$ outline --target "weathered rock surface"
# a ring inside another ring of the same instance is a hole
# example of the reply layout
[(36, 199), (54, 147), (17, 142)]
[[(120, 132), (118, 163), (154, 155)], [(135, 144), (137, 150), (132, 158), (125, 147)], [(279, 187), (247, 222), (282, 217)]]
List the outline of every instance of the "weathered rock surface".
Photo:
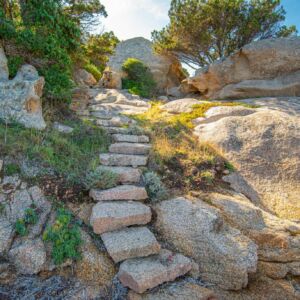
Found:
[(172, 200), (164, 201), (156, 206), (155, 209), (157, 216), (155, 227), (165, 240), (169, 242), (185, 255), (192, 257), (199, 264), (200, 270), (201, 278), (209, 282), (217, 285), (224, 289), (233, 290), (238, 290), (247, 286), (248, 282), (248, 274), (256, 272), (257, 258), (257, 246), (248, 238), (239, 231), (225, 223), (220, 215), (218, 210), (210, 206), (199, 200), (194, 203), (184, 198), (178, 198)]
[(151, 219), (151, 209), (147, 206), (143, 204), (135, 202), (110, 202), (104, 203), (100, 202), (94, 206), (92, 212), (90, 222), (92, 226), (95, 233), (98, 234), (119, 229), (127, 226), (136, 225), (143, 225), (149, 223)]
[(148, 154), (151, 148), (151, 145), (146, 144), (142, 143), (131, 143), (122, 142), (118, 143), (115, 143), (110, 145), (109, 150), (110, 153), (127, 154), (138, 155), (143, 155)]
[(149, 67), (158, 85), (158, 89), (163, 92), (168, 88), (178, 86), (185, 77), (179, 62), (177, 60), (154, 54), (151, 42), (145, 38), (139, 37), (124, 41), (118, 44), (115, 50), (115, 54), (109, 60), (107, 69), (104, 71), (104, 75), (101, 81), (104, 87), (121, 89), (122, 85), (121, 79), (127, 75), (123, 73), (122, 68), (123, 63), (129, 58), (135, 58), (140, 60)]
[(10, 261), (14, 264), (20, 274), (26, 274), (31, 275), (36, 274), (43, 270), (44, 266), (46, 262), (46, 252), (44, 244), (39, 238), (35, 240), (27, 240), (16, 245), (13, 245), (12, 249), (9, 252), (9, 257)]
[(11, 245), (13, 240), (14, 234), (14, 227), (13, 225), (6, 217), (0, 216), (0, 257), (5, 255), (10, 248)]
[(162, 287), (157, 290), (153, 292), (146, 293), (141, 295), (134, 292), (130, 291), (128, 295), (128, 300), (175, 300), (173, 299), (180, 300), (217, 300), (217, 297), (214, 292), (206, 288), (194, 283), (186, 282), (175, 282), (177, 283), (172, 283)]
[(133, 167), (144, 166), (147, 164), (148, 158), (147, 156), (139, 155), (135, 155), (115, 154), (100, 154), (100, 161), (102, 165), (109, 166), (131, 166)]
[(84, 69), (79, 69), (74, 72), (74, 79), (77, 85), (82, 86), (86, 86), (90, 87), (96, 85), (97, 83), (97, 82), (93, 75)]
[(40, 99), (42, 95), (44, 84), (44, 78), (39, 76), (35, 68), (29, 65), (23, 65), (13, 80), (8, 80), (7, 66), (7, 62), (2, 48), (0, 48), (0, 119), (1, 119), (7, 122), (15, 121), (29, 128), (44, 129), (46, 125), (42, 115), (42, 108)]
[(109, 189), (105, 190), (98, 190), (92, 189), (90, 192), (90, 197), (97, 201), (103, 201), (122, 200), (144, 200), (148, 198), (147, 192), (146, 191), (144, 187), (140, 187), (131, 185), (122, 185), (114, 188)]
[(178, 114), (181, 113), (190, 112), (192, 111), (194, 106), (198, 104), (201, 104), (201, 101), (191, 98), (185, 98), (181, 99), (175, 100), (163, 105), (161, 108), (161, 109), (170, 113)]
[(121, 167), (105, 166), (101, 166), (96, 169), (98, 169), (111, 172), (115, 174), (116, 174), (117, 178), (116, 180), (120, 183), (124, 184), (129, 183), (137, 183), (140, 181), (141, 177), (141, 172), (139, 169), (130, 167)]
[(222, 61), (211, 64), (208, 68), (200, 70), (194, 77), (188, 79), (183, 83), (189, 85), (192, 90), (197, 89), (204, 97), (217, 99), (273, 96), (300, 96), (300, 86), (299, 82), (300, 74), (300, 37), (293, 38), (286, 38), (270, 39), (253, 42), (245, 46), (240, 50)]
[(141, 293), (145, 292), (145, 291), (165, 282), (172, 281), (181, 276), (186, 274), (191, 268), (191, 261), (186, 257), (180, 254), (175, 254), (171, 252), (166, 250), (162, 250), (159, 255), (152, 256), (145, 258), (141, 258), (131, 259), (127, 260), (121, 264), (119, 271), (118, 276), (123, 285), (130, 288), (136, 292)]
[(223, 118), (215, 122), (200, 125), (195, 128), (195, 134), (203, 141), (207, 141), (217, 146), (223, 152), (225, 156), (235, 167), (237, 171), (225, 177), (224, 180), (230, 183), (235, 190), (244, 194), (256, 204), (268, 209), (282, 217), (296, 220), (300, 218), (300, 205), (299, 200), (300, 188), (299, 184), (300, 180), (300, 138), (299, 136), (300, 124), (298, 117), (280, 111), (263, 108), (251, 115), (240, 117), (231, 117)]
[(73, 132), (74, 128), (71, 127), (57, 122), (54, 122), (53, 127), (53, 128), (62, 133), (69, 134)]
[(113, 139), (115, 142), (119, 142), (136, 143), (149, 143), (149, 137), (144, 135), (131, 135), (117, 134), (113, 134)]
[[(102, 119), (102, 116), (100, 116), (100, 118), (96, 120), (96, 124), (101, 126), (108, 127), (120, 127), (128, 125), (131, 125), (136, 123), (135, 121), (125, 116), (115, 116), (110, 119)], [(92, 116), (97, 117), (97, 112), (92, 112)]]
[(145, 257), (150, 255), (157, 254), (160, 250), (160, 245), (157, 241), (153, 233), (146, 227), (131, 227), (115, 231), (101, 234), (101, 237), (109, 254), (116, 263), (127, 259), (141, 257)]

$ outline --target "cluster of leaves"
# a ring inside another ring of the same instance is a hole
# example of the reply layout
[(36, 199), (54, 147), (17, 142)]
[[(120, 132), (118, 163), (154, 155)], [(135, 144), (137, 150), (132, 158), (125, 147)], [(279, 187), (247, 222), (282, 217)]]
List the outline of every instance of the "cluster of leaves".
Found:
[(86, 189), (89, 190), (93, 188), (104, 189), (108, 189), (116, 186), (117, 184), (117, 175), (114, 173), (110, 171), (103, 169), (99, 166), (98, 168), (87, 173), (87, 174), (83, 182)]
[(75, 260), (80, 259), (81, 255), (80, 254), (79, 247), (82, 243), (79, 224), (77, 224), (70, 212), (62, 208), (58, 209), (56, 219), (54, 224), (46, 229), (43, 235), (43, 240), (52, 244), (52, 257), (56, 265), (62, 264), (64, 262), (68, 259), (73, 259)]
[(17, 220), (15, 226), (16, 233), (21, 236), (26, 236), (28, 233), (28, 226), (31, 225), (35, 225), (38, 221), (38, 215), (36, 211), (36, 209), (33, 205), (33, 207), (26, 209), (24, 218), (20, 219)]
[(52, 128), (48, 128), (44, 131), (29, 129), (17, 124), (9, 124), (6, 128), (5, 124), (0, 124), (0, 152), (4, 155), (9, 155), (13, 157), (24, 156), (31, 160), (40, 162), (43, 166), (51, 168), (56, 174), (64, 176), (70, 183), (82, 184), (87, 170), (94, 170), (99, 164), (99, 160), (98, 156), (101, 151), (105, 152), (109, 145), (110, 139), (104, 130), (88, 122), (84, 123), (78, 120), (76, 122), (67, 124), (73, 126), (74, 130), (71, 134), (63, 134)]
[(252, 41), (274, 37), (284, 37), (292, 35), (297, 32), (295, 26), (289, 26), (281, 25), (285, 18), (285, 12), (283, 8), (280, 4), (280, 0), (176, 0), (172, 0), (169, 12), (170, 23), (160, 31), (155, 31), (151, 34), (155, 44), (155, 50), (161, 53), (170, 52), (182, 61), (192, 66), (196, 65), (202, 67), (207, 65), (218, 59), (226, 57), (238, 49)]
[[(47, 0), (43, 1), (37, 0), (14, 0), (10, 1), (6, 0), (0, 2), (0, 38), (6, 43), (13, 44), (22, 55), (14, 55), (9, 58), (10, 75), (14, 76), (19, 65), (24, 62), (33, 64), (38, 70), (40, 74), (45, 77), (45, 94), (47, 99), (59, 100), (67, 103), (71, 96), (71, 89), (73, 85), (72, 75), (75, 64), (86, 66), (91, 70), (91, 54), (103, 69), (102, 63), (108, 58), (102, 58), (102, 55), (110, 54), (116, 42), (112, 33), (104, 34), (95, 37), (91, 36), (84, 38), (87, 34), (87, 30), (99, 23), (99, 16), (107, 16), (104, 6), (97, 0)], [(96, 56), (94, 52), (99, 49), (100, 47), (103, 51)], [(99, 78), (100, 74), (96, 72), (94, 67), (94, 75)], [(94, 48), (95, 43), (98, 47), (98, 49)]]
[(154, 79), (152, 74), (149, 69), (144, 63), (137, 59), (133, 58), (128, 58), (124, 63), (122, 67), (123, 71), (127, 74), (127, 78), (123, 79), (122, 83), (122, 87), (129, 90), (130, 93), (138, 95), (145, 98), (150, 98), (154, 96), (156, 91), (156, 83)]
[(150, 199), (154, 202), (167, 199), (168, 193), (168, 192), (166, 188), (162, 182), (158, 174), (154, 173), (156, 172), (148, 171), (150, 172), (146, 172), (143, 176), (143, 180), (145, 184), (148, 195)]
[(4, 169), (4, 174), (8, 176), (13, 176), (11, 175), (19, 174), (21, 171), (19, 165), (14, 163), (8, 163), (10, 164), (5, 164)]

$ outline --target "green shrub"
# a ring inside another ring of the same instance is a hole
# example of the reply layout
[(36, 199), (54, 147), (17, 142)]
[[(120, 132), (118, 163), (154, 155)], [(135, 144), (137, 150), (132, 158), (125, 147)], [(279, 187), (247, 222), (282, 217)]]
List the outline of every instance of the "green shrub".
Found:
[(59, 210), (58, 208), (56, 219), (54, 225), (46, 229), (43, 235), (43, 240), (52, 244), (52, 257), (56, 265), (62, 264), (64, 262), (68, 259), (73, 259), (75, 260), (80, 259), (81, 255), (80, 254), (79, 247), (82, 243), (79, 226), (75, 221), (71, 213), (61, 207)]
[(225, 170), (226, 169), (230, 171), (230, 172), (234, 172), (235, 170), (235, 168), (232, 163), (231, 163), (227, 161), (224, 163)]
[(84, 183), (85, 188), (88, 190), (92, 188), (104, 189), (108, 189), (113, 187), (117, 185), (117, 176), (115, 173), (105, 170), (101, 169), (101, 167), (95, 170), (88, 172), (85, 178)]
[(38, 215), (34, 207), (32, 207), (27, 209), (26, 209), (24, 218), (23, 219), (19, 219), (16, 221), (15, 228), (17, 234), (21, 236), (26, 236), (28, 233), (28, 226), (31, 225), (35, 225), (38, 221)]
[(10, 56), (9, 55), (8, 60), (9, 78), (11, 79), (15, 77), (17, 73), (20, 68), (24, 63), (24, 58), (19, 56)]
[(213, 183), (214, 179), (214, 175), (212, 171), (210, 170), (204, 170), (206, 171), (202, 171), (200, 175), (201, 177), (206, 183), (211, 184)]
[(84, 69), (93, 75), (96, 80), (99, 81), (101, 78), (102, 77), (102, 73), (100, 71), (94, 64), (90, 63), (85, 65)]
[(137, 59), (133, 58), (128, 58), (124, 63), (122, 67), (123, 71), (127, 73), (127, 78), (123, 79), (122, 83), (122, 87), (129, 90), (130, 93), (139, 95), (145, 98), (150, 98), (154, 96), (156, 91), (156, 82), (155, 82), (152, 74), (149, 69), (144, 63)]
[(168, 193), (165, 187), (161, 181), (159, 176), (155, 173), (150, 171), (150, 172), (145, 173), (143, 176), (143, 178), (146, 188), (149, 198), (153, 201), (158, 201), (166, 199), (168, 195)]
[(19, 174), (21, 172), (20, 167), (16, 164), (12, 163), (10, 164), (6, 164), (4, 167), (4, 174), (8, 176), (13, 176), (11, 175)]

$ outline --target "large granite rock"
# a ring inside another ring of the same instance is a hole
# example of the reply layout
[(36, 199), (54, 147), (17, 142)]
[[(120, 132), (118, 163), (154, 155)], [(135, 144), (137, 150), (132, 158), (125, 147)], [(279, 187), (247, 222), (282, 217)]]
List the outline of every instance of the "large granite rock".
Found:
[[(195, 128), (195, 133), (202, 141), (206, 141), (215, 145), (220, 149), (228, 160), (235, 166), (236, 172), (224, 177), (224, 180), (230, 183), (233, 189), (244, 194), (249, 198), (257, 205), (285, 218), (299, 220), (300, 216), (300, 205), (299, 200), (300, 188), (299, 184), (300, 180), (300, 138), (299, 136), (300, 124), (297, 111), (291, 107), (281, 110), (280, 106), (276, 105), (278, 110), (265, 108), (261, 108), (256, 112), (246, 116), (233, 116), (221, 118), (218, 121), (200, 125)], [(300, 102), (298, 98), (298, 108)]]
[(8, 80), (7, 62), (2, 48), (0, 48), (0, 119), (9, 122), (13, 121), (21, 124), (26, 127), (40, 129), (44, 129), (46, 125), (42, 115), (41, 97), (42, 95), (44, 84), (44, 78), (39, 76), (35, 68), (30, 65), (23, 65), (13, 80)]
[(82, 86), (92, 87), (92, 86), (96, 85), (97, 82), (93, 75), (84, 69), (79, 69), (75, 71), (74, 75), (74, 79), (77, 85)]
[(122, 70), (123, 63), (129, 58), (135, 58), (140, 60), (147, 65), (154, 76), (154, 78), (158, 85), (159, 92), (166, 92), (168, 89), (179, 85), (181, 80), (185, 78), (184, 74), (182, 71), (180, 64), (177, 60), (167, 57), (155, 54), (152, 48), (152, 44), (149, 40), (139, 37), (124, 41), (118, 44), (115, 50), (115, 54), (109, 59), (108, 66), (101, 81), (104, 87), (121, 89), (122, 85), (122, 78), (126, 76)]
[(198, 90), (201, 94), (207, 98), (214, 98), (218, 99), (255, 97), (272, 96), (300, 96), (300, 37), (286, 38), (270, 39), (254, 42), (245, 46), (235, 53), (224, 60), (213, 63), (207, 68), (199, 70), (194, 77), (189, 78), (182, 83), (185, 90), (188, 85), (190, 91)]
[(230, 226), (224, 222), (218, 210), (199, 200), (192, 202), (184, 198), (178, 198), (172, 200), (164, 201), (157, 205), (155, 209), (157, 216), (155, 227), (165, 240), (170, 243), (185, 255), (193, 258), (199, 265), (199, 269), (202, 279), (215, 284), (224, 289), (233, 290), (238, 290), (247, 286), (248, 282), (248, 274), (256, 272), (257, 258), (257, 246), (248, 238), (239, 231)]

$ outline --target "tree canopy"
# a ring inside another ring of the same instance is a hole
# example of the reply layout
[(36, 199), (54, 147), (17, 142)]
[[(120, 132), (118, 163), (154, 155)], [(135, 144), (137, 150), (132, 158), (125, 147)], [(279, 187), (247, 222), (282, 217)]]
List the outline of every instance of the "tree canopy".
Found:
[(285, 20), (285, 12), (279, 0), (172, 0), (169, 12), (170, 23), (160, 31), (154, 31), (152, 34), (155, 50), (160, 53), (168, 52), (176, 56), (183, 62), (191, 66), (196, 65), (200, 67), (206, 66), (214, 61), (227, 56), (251, 41), (265, 39), (273, 37), (284, 37), (292, 35), (296, 33), (296, 26), (287, 27), (281, 23)]

